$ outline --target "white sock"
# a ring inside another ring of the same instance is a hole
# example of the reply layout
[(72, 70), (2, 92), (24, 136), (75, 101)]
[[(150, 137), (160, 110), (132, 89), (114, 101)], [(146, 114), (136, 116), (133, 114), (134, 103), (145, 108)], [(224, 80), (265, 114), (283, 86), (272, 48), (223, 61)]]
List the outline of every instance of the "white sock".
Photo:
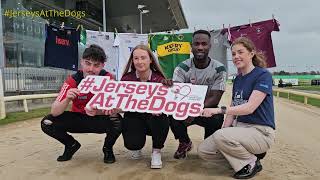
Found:
[(252, 170), (255, 165), (257, 160), (257, 157), (255, 156), (251, 159), (253, 160), (249, 163), (251, 167)]
[(152, 152), (155, 152), (160, 153), (161, 151), (161, 149), (153, 148)]

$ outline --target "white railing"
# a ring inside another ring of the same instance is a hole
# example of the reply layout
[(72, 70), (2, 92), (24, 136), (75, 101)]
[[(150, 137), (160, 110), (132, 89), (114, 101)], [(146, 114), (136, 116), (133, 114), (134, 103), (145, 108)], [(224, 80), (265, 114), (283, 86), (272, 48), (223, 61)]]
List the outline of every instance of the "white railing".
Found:
[[(41, 99), (50, 98), (54, 98), (58, 96), (58, 93), (53, 93), (55, 94), (41, 94), (25, 95), (9, 96), (3, 97), (3, 103), (11, 101), (17, 101), (22, 100), (23, 102), (24, 110), (25, 112), (29, 112), (27, 101), (27, 100), (34, 99)], [(5, 118), (6, 113), (5, 106), (1, 106), (0, 112), (4, 115), (0, 118), (1, 119)]]
[(287, 97), (287, 99), (290, 99), (290, 94), (292, 94), (302, 96), (304, 97), (304, 104), (308, 104), (308, 98), (311, 98), (320, 100), (320, 95), (318, 94), (314, 94), (297, 91), (285, 89), (275, 88), (274, 87), (273, 91), (276, 92), (276, 97), (280, 97), (280, 93), (284, 93), (288, 94)]

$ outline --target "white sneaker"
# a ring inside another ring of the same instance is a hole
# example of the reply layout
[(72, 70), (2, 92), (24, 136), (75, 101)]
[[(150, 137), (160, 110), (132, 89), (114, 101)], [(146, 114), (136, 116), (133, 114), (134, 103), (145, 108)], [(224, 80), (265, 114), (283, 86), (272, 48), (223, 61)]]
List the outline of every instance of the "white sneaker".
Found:
[(153, 152), (151, 156), (151, 169), (160, 169), (162, 168), (161, 153), (159, 152)]
[(142, 158), (142, 151), (140, 150), (132, 150), (131, 153), (131, 159), (137, 160)]

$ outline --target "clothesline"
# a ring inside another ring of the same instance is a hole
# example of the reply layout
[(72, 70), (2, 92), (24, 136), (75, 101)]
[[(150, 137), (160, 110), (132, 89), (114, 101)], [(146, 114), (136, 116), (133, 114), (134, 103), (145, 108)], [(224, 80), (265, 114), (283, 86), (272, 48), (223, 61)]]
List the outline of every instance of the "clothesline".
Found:
[[(46, 25), (47, 31), (45, 53), (45, 66), (57, 67), (66, 69), (77, 70), (78, 64), (78, 42), (83, 45), (89, 46), (91, 44), (96, 44), (102, 47), (106, 53), (108, 57), (105, 69), (115, 75), (118, 80), (122, 75), (123, 69), (129, 58), (132, 49), (136, 46), (140, 44), (148, 45), (153, 51), (167, 77), (171, 78), (174, 68), (181, 62), (191, 57), (191, 51), (192, 33), (175, 33), (173, 30), (172, 33), (152, 33), (148, 34), (126, 33), (118, 33), (116, 27), (114, 32), (102, 32), (101, 29), (98, 31), (84, 30), (82, 24), (76, 28), (68, 28), (62, 23), (60, 27), (50, 25)], [(209, 52), (209, 57), (218, 61), (228, 67), (227, 58), (227, 48), (230, 48), (230, 43), (234, 41), (236, 38), (245, 36), (252, 40), (260, 51), (264, 52), (267, 57), (267, 61), (268, 67), (275, 67), (276, 63), (274, 55), (271, 34), (272, 31), (279, 31), (279, 22), (275, 19), (263, 21), (237, 26), (231, 27), (213, 31), (210, 31), (211, 37), (211, 48)]]

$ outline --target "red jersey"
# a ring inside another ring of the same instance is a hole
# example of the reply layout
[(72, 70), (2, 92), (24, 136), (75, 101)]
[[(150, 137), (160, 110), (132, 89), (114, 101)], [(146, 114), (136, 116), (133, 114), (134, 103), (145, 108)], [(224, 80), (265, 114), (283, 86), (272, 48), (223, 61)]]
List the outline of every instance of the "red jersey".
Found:
[[(84, 77), (83, 75), (83, 71), (80, 70), (76, 73), (72, 75), (67, 78), (62, 86), (59, 94), (56, 100), (57, 100), (60, 102), (66, 98), (67, 93), (69, 89), (73, 88), (77, 88), (78, 85)], [(71, 111), (74, 112), (79, 112), (85, 114), (85, 109), (84, 109), (86, 105), (89, 101), (94, 95), (95, 94), (89, 93), (85, 94), (81, 93), (73, 100), (72, 101), (72, 107)], [(99, 74), (99, 76), (109, 76), (111, 80), (113, 78), (112, 74), (104, 70), (101, 70)]]
[[(272, 31), (279, 31), (279, 24), (277, 20), (273, 19), (271, 20), (263, 21), (255, 23), (232, 27), (229, 30), (229, 40), (232, 42), (239, 37), (246, 37), (252, 40), (256, 47), (258, 51), (262, 51), (266, 57), (267, 63), (267, 67), (275, 67), (276, 65), (271, 35)], [(222, 33), (228, 32), (228, 29), (223, 29)]]

